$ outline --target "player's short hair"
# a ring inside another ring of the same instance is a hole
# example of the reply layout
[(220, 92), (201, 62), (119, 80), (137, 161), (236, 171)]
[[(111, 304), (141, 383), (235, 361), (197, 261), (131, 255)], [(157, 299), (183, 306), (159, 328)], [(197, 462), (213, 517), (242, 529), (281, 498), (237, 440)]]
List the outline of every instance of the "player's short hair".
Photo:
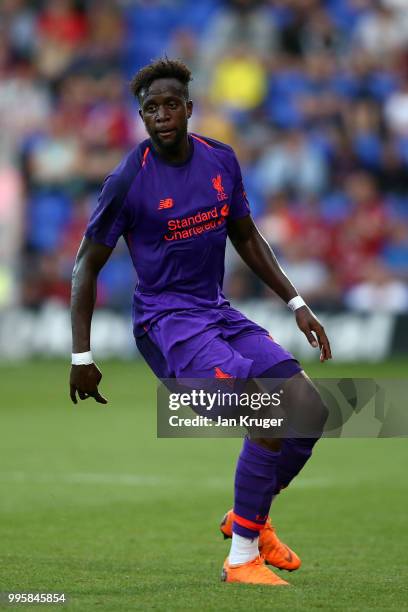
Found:
[(173, 78), (178, 80), (183, 85), (185, 98), (188, 99), (189, 96), (188, 85), (192, 78), (191, 72), (184, 62), (180, 60), (173, 60), (166, 57), (160, 58), (140, 69), (133, 78), (130, 85), (130, 88), (134, 96), (140, 100), (140, 96), (143, 90), (149, 87), (153, 81), (163, 78)]

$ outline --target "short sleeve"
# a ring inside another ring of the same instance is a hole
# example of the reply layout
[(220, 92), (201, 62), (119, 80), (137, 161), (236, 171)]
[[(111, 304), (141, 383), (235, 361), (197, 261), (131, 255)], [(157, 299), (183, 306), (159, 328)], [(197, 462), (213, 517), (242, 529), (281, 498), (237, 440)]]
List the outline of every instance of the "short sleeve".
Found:
[(127, 191), (126, 186), (118, 175), (109, 175), (104, 182), (99, 196), (97, 205), (91, 216), (90, 220), (84, 235), (95, 242), (104, 244), (112, 248), (115, 247), (119, 237), (130, 229), (130, 221), (126, 202)]
[(229, 216), (231, 220), (242, 218), (250, 214), (250, 208), (244, 186), (240, 167), (235, 155), (234, 153), (233, 160), (235, 179), (234, 186), (231, 198), (231, 202)]

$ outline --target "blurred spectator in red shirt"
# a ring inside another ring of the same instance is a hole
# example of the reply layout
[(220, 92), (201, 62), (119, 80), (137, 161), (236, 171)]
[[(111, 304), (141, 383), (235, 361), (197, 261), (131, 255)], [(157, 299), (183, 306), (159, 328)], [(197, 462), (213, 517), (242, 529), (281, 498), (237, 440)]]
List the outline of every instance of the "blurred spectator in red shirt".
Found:
[(339, 273), (340, 281), (343, 287), (348, 287), (362, 279), (365, 267), (370, 260), (377, 259), (380, 255), (390, 231), (390, 223), (388, 218), (384, 201), (372, 176), (364, 172), (358, 172), (351, 175), (346, 181), (346, 193), (348, 201), (349, 213), (345, 220), (338, 225), (336, 235), (335, 263)]
[(53, 80), (57, 79), (72, 63), (76, 55), (80, 53), (81, 47), (85, 42), (88, 32), (88, 27), (86, 15), (76, 10), (74, 0), (49, 0), (39, 17), (38, 24), (38, 42), (37, 57), (38, 67), (42, 75), (46, 78)]

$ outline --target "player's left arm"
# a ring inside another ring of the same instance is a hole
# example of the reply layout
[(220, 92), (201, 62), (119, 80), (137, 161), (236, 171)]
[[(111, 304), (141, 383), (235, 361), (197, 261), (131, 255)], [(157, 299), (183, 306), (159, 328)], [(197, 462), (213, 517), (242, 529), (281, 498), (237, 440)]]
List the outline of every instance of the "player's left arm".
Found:
[[(267, 242), (260, 233), (251, 216), (248, 215), (242, 218), (228, 220), (228, 236), (240, 256), (243, 260), (262, 281), (287, 303), (299, 294), (280, 266), (274, 253)], [(312, 347), (320, 347), (320, 362), (332, 358), (329, 340), (322, 325), (309, 307), (306, 305), (296, 309), (295, 314), (298, 327), (305, 335)]]

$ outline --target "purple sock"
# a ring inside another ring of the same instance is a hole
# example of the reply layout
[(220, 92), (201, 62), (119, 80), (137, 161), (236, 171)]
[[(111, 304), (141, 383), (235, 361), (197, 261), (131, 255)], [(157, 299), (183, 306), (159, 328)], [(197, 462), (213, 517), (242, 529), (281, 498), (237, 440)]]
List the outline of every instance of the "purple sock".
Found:
[(277, 466), (278, 490), (287, 487), (292, 480), (297, 476), (311, 456), (313, 447), (319, 438), (287, 438), (282, 441), (281, 451)]
[(242, 450), (239, 457), (236, 470), (233, 532), (243, 537), (252, 539), (258, 536), (260, 531), (264, 526), (267, 519), (272, 501), (278, 490), (277, 466), (281, 452), (272, 452), (245, 438)]

